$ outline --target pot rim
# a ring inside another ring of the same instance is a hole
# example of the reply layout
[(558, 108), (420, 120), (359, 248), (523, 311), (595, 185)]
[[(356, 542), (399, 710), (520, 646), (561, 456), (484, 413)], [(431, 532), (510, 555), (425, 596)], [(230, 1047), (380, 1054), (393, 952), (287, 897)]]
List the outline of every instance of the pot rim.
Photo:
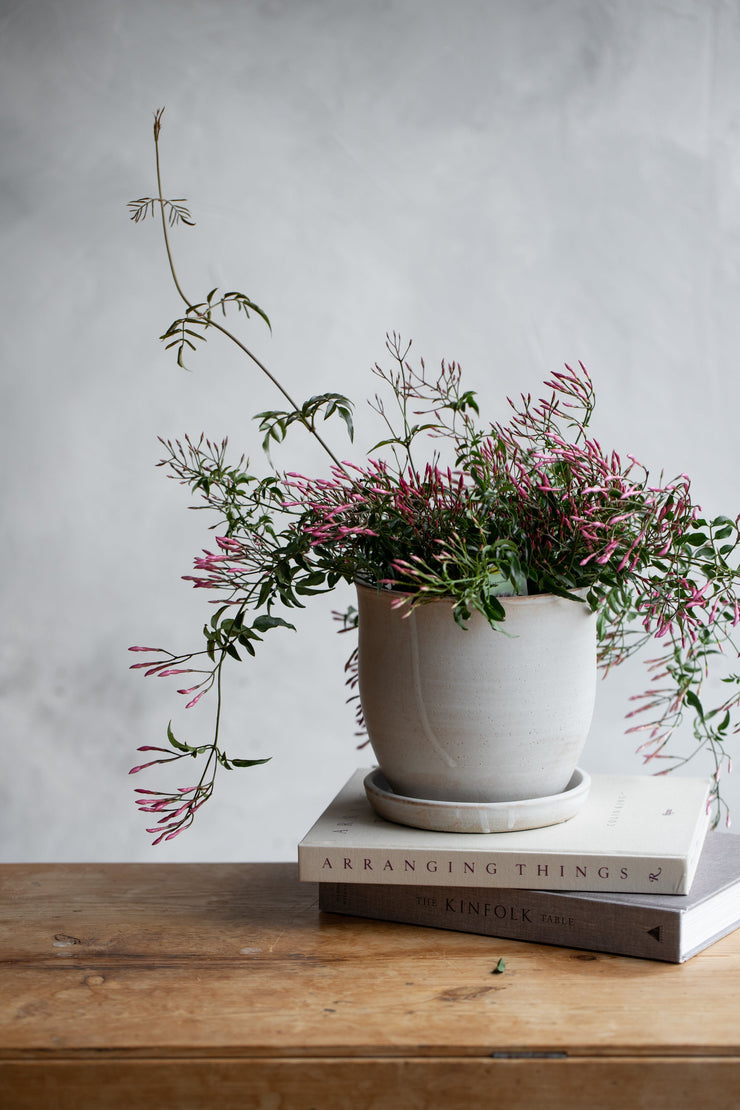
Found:
[[(553, 593), (498, 595), (497, 599), (505, 608), (510, 605), (545, 604), (554, 601), (570, 602), (572, 599)], [(354, 584), (357, 589), (381, 597), (407, 597), (411, 596), (411, 591), (392, 589), (370, 584), (359, 579), (355, 579)], [(451, 595), (445, 595), (422, 602), (423, 606), (436, 604), (455, 605), (456, 599)], [(570, 591), (575, 595), (580, 596), (583, 601), (574, 601), (573, 604), (586, 604), (586, 599), (588, 592), (588, 587), (581, 587)]]

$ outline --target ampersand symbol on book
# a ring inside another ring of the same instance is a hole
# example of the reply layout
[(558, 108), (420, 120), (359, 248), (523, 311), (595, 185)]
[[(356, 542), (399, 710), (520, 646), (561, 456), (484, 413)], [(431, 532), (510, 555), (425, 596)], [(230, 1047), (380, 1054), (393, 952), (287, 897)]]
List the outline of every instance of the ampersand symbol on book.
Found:
[(662, 866), (655, 872), (649, 874), (649, 882), (657, 882), (659, 877), (662, 872)]

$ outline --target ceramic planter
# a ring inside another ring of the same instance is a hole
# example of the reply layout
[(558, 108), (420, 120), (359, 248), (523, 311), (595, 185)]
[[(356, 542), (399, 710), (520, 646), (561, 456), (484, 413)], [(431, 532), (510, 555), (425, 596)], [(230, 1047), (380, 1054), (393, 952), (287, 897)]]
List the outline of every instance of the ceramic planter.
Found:
[(561, 795), (571, 783), (588, 734), (594, 706), (596, 677), (596, 619), (585, 604), (546, 594), (501, 599), (506, 611), (505, 631), (493, 630), (483, 616), (475, 612), (464, 631), (453, 621), (450, 601), (433, 601), (408, 613), (393, 606), (395, 594), (358, 585), (359, 635), (359, 691), (369, 736), (380, 769), (394, 793), (410, 798), (467, 803), (506, 803)]

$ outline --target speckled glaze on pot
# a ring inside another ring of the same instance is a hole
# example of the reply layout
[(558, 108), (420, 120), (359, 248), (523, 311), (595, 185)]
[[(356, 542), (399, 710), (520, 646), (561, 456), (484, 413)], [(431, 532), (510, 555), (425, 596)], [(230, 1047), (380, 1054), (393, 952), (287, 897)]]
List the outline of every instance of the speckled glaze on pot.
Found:
[(393, 790), (406, 796), (444, 801), (496, 802), (543, 797), (563, 792), (570, 781), (587, 738), (594, 707), (596, 680), (596, 619), (585, 604), (548, 595), (501, 598), (506, 611), (505, 631), (495, 631), (481, 615), (475, 612), (464, 631), (453, 621), (450, 601), (433, 601), (407, 613), (392, 606), (396, 594), (358, 585), (359, 637), (359, 692), (371, 743), (379, 766)]

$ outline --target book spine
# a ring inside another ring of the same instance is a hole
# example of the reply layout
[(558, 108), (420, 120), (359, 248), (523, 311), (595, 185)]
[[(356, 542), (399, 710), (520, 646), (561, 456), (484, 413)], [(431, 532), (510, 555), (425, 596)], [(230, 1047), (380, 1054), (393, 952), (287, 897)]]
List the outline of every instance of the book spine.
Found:
[(303, 843), (298, 847), (299, 876), (302, 881), (333, 882), (364, 884), (423, 885), (603, 892), (670, 894), (686, 894), (688, 876), (685, 861), (679, 858), (651, 859), (636, 857), (603, 857), (523, 853), (515, 855), (479, 856), (473, 853), (419, 850), (340, 848), (324, 845)]
[(677, 963), (687, 957), (680, 949), (680, 914), (675, 911), (584, 898), (571, 894), (505, 888), (501, 889), (416, 887), (322, 882), (319, 886), (319, 909), (323, 911), (516, 940), (535, 942)]

